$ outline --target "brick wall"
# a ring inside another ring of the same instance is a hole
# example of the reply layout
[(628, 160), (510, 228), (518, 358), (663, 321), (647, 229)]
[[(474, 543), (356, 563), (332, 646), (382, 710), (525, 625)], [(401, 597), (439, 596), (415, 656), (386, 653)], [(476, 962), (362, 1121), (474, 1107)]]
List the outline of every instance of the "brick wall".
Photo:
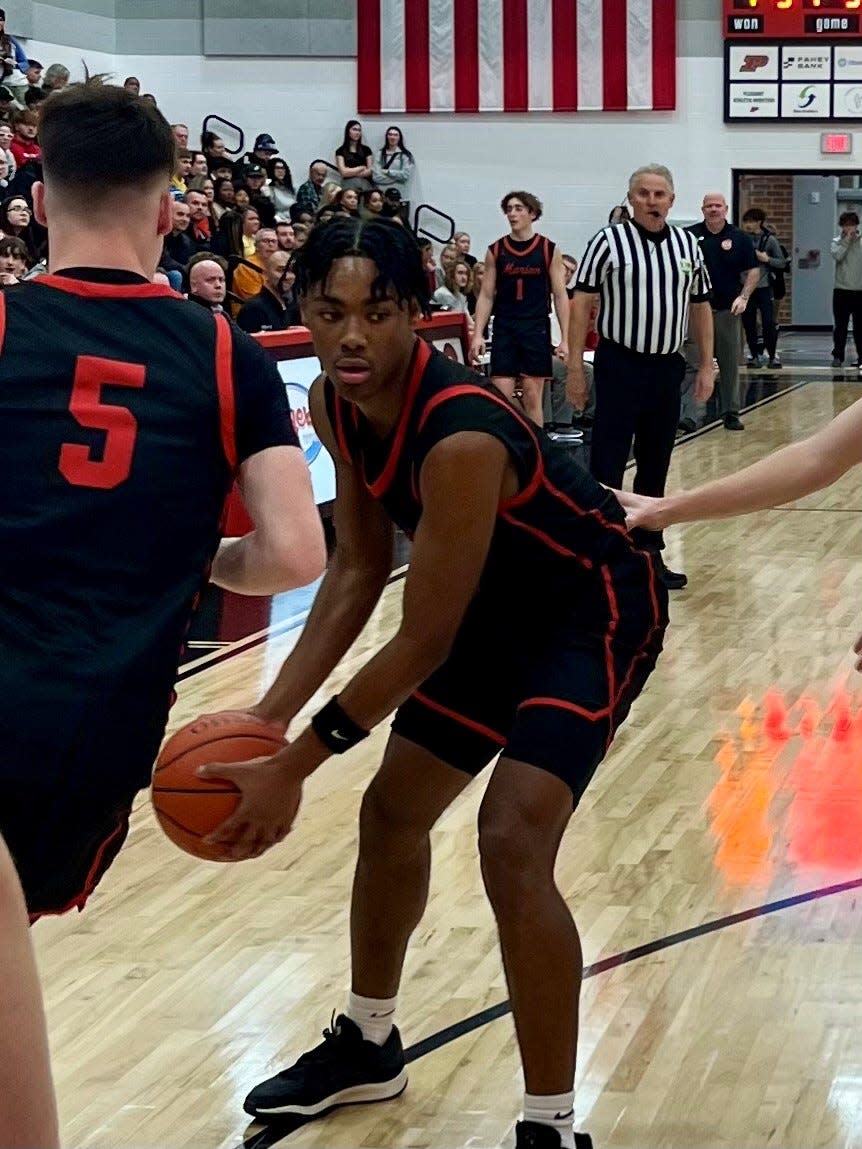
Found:
[[(767, 221), (776, 229), (777, 237), (793, 258), (793, 174), (768, 173), (759, 175), (744, 175), (739, 178), (739, 217), (750, 207), (760, 207), (767, 213)], [(778, 307), (778, 323), (790, 324), (793, 276), (789, 274), (786, 278), (787, 294)]]

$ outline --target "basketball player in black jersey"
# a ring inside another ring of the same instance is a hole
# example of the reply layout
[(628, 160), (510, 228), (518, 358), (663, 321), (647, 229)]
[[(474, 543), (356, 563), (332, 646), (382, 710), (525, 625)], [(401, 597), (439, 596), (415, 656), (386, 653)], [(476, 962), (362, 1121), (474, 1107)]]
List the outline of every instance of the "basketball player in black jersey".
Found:
[(561, 255), (553, 242), (535, 232), (532, 226), (542, 215), (542, 203), (528, 192), (518, 191), (507, 194), (500, 203), (510, 225), (510, 234), (493, 243), (486, 254), (484, 275), (475, 313), (475, 332), (471, 346), (471, 361), (475, 363), (485, 354), (484, 334), (489, 319), (493, 313), (490, 374), (495, 385), (511, 400), (519, 389), (524, 410), (534, 423), (543, 426), (543, 394), (545, 384), (553, 375), (553, 351), (549, 317), (552, 298), (562, 337), (555, 354), (565, 363), (567, 356), (566, 333), (568, 329), (569, 309), (566, 290), (567, 274)]
[[(0, 723), (0, 827), (24, 890), (31, 918), (81, 907), (125, 840), (133, 797), (147, 782), (164, 731), (181, 644), (197, 597), (219, 544), (219, 525), (227, 493), (236, 474), (256, 530), (218, 552), (212, 577), (223, 586), (248, 593), (268, 593), (311, 581), (324, 566), (323, 534), (279, 375), (267, 354), (241, 332), (152, 281), (170, 222), (169, 181), (176, 151), (170, 128), (157, 109), (122, 89), (88, 82), (51, 95), (40, 116), (45, 181), (33, 187), (35, 216), (50, 232), (50, 273), (0, 293)], [(32, 1141), (22, 1130), (44, 1096), (44, 1057), (31, 1074), (6, 1060), (3, 1029), (21, 987), (14, 966), (5, 963), (0, 984), (0, 1130), (18, 1127), (21, 1145)], [(14, 898), (0, 899), (4, 931)]]
[(491, 773), (478, 820), (483, 879), (496, 916), (527, 1088), (519, 1147), (574, 1147), (572, 1107), (581, 953), (577, 930), (552, 877), (558, 846), (570, 816), (659, 655), (666, 622), (666, 595), (652, 557), (633, 548), (617, 499), (576, 465), (492, 385), (429, 347), (413, 330), (427, 301), (427, 282), (413, 237), (389, 223), (334, 220), (313, 231), (296, 264), (304, 314), (326, 373), (310, 390), (314, 425), (336, 462), (335, 552), (300, 640), (257, 711), (287, 723), (320, 687), (365, 625), (389, 577), (394, 523), (414, 540), (399, 630), (282, 754), (246, 765), (207, 767), (202, 773), (232, 778), (244, 792), (238, 812), (213, 835), (243, 857), (258, 853), (287, 834), (298, 807), (303, 779), (332, 754), (348, 749), (397, 708), (383, 764), (363, 799), (352, 911), (353, 982), (348, 1007), (318, 1050), (252, 1092), (245, 1106), (254, 1116), (316, 1115), (339, 1103), (393, 1097), (406, 1085), (403, 1051), (393, 1020), (405, 949), (426, 905), (432, 826), (477, 773), (502, 754)]

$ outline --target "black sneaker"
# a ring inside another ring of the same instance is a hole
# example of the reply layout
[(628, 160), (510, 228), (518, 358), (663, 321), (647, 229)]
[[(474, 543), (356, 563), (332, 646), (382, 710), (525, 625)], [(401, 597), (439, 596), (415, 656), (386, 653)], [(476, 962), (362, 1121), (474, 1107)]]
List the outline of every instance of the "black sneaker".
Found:
[[(562, 1143), (560, 1133), (553, 1127), (534, 1122), (523, 1121), (516, 1123), (516, 1134), (515, 1149), (560, 1149)], [(575, 1143), (576, 1149), (593, 1149), (592, 1140), (588, 1134), (575, 1132)]]
[(744, 429), (744, 425), (739, 418), (737, 414), (733, 413), (728, 413), (723, 416), (724, 429), (732, 431), (740, 431)]
[(244, 1111), (261, 1120), (286, 1116), (317, 1117), (340, 1105), (387, 1100), (398, 1096), (408, 1084), (404, 1055), (399, 1032), (395, 1026), (382, 1047), (363, 1038), (360, 1028), (344, 1015), (339, 1015), (323, 1033), (324, 1041), (314, 1049), (302, 1055), (295, 1064), (254, 1088), (245, 1100)]
[(768, 365), (769, 369), (772, 370), (782, 369), (783, 365), (781, 361), (777, 359), (770, 359)]
[(671, 570), (665, 564), (661, 552), (654, 552), (659, 577), (664, 585), (668, 589), (683, 589), (687, 584), (687, 577), (684, 573)]

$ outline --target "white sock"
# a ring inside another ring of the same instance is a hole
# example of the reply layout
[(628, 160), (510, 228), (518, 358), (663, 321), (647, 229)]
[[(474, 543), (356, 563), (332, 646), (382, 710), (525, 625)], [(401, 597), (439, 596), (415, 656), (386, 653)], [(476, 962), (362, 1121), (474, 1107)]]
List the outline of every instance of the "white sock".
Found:
[(524, 1095), (523, 1120), (550, 1126), (560, 1134), (562, 1149), (575, 1149), (574, 1130), (574, 1090), (558, 1095)]
[(397, 995), (390, 998), (380, 999), (361, 996), (349, 991), (345, 1013), (348, 1018), (358, 1025), (365, 1040), (371, 1041), (380, 1046), (384, 1044), (392, 1031), (398, 999)]

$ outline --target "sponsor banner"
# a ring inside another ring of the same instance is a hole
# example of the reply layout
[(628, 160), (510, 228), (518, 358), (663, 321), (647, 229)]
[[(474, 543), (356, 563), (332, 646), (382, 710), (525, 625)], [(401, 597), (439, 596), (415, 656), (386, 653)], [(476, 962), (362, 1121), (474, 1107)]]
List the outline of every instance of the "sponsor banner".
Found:
[(779, 84), (758, 84), (731, 83), (729, 87), (728, 108), (728, 118), (736, 120), (774, 119), (779, 115)]
[(841, 45), (834, 49), (833, 62), (833, 78), (837, 81), (850, 81), (858, 79), (862, 82), (862, 47)]
[(807, 118), (826, 119), (830, 118), (830, 83), (809, 84), (784, 82), (781, 86), (781, 119)]
[(831, 77), (832, 61), (832, 48), (786, 46), (782, 49), (781, 66), (781, 80), (799, 80), (808, 82), (829, 81)]
[(291, 408), (291, 417), (310, 472), (315, 501), (318, 505), (332, 501), (335, 496), (335, 470), (333, 460), (315, 432), (311, 419), (308, 403), (308, 391), (313, 381), (319, 376), (321, 369), (318, 357), (311, 356), (290, 360), (280, 360), (277, 365), (286, 389)]
[(728, 79), (735, 80), (773, 81), (779, 79), (779, 51), (777, 46), (772, 45), (760, 47), (742, 46), (734, 45), (730, 47), (729, 60)]
[(862, 75), (858, 83), (835, 83), (833, 90), (833, 115), (836, 120), (847, 118), (851, 119), (862, 118)]

